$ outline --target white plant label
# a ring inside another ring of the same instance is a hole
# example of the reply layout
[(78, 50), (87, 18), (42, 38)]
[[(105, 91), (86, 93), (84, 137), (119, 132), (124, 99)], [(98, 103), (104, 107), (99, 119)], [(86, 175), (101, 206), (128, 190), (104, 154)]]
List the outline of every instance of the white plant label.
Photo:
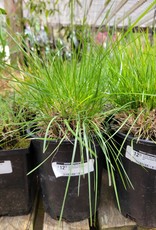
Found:
[(83, 175), (94, 171), (94, 159), (89, 159), (89, 161), (84, 163), (80, 162), (74, 162), (73, 164), (69, 163), (63, 163), (53, 162), (52, 164), (52, 168), (54, 173), (57, 179), (59, 177), (77, 176)]
[(13, 172), (12, 167), (11, 161), (7, 160), (5, 161), (0, 161), (0, 174), (8, 174)]
[(144, 167), (146, 167), (150, 169), (156, 170), (156, 155), (153, 155), (142, 151), (138, 151), (134, 150), (131, 146), (127, 146), (126, 151), (126, 158), (127, 158), (133, 162), (138, 164)]

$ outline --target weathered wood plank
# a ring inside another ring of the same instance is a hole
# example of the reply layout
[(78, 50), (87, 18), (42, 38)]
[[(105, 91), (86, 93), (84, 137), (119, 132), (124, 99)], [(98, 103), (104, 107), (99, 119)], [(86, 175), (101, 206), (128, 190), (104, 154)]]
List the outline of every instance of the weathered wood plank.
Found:
[(139, 227), (138, 225), (137, 230), (156, 230), (156, 228), (149, 228)]
[(19, 216), (9, 217), (11, 216), (4, 216), (0, 217), (0, 230), (33, 230), (34, 228), (34, 224), (36, 213), (36, 208), (38, 200), (38, 195), (37, 193), (36, 198), (33, 207), (32, 211), (27, 215)]
[(62, 221), (59, 225), (59, 222), (58, 221), (53, 219), (46, 213), (45, 212), (44, 217), (43, 230), (87, 230), (91, 229), (89, 227), (89, 221), (87, 219), (79, 222), (69, 223)]
[(30, 213), (32, 214), (22, 216), (10, 217), (1, 217), (0, 220), (0, 230), (33, 230), (34, 220), (34, 213)]
[(114, 195), (113, 193), (113, 189), (112, 187), (108, 187), (108, 181), (107, 174), (108, 173), (104, 172), (102, 180), (101, 196), (100, 200), (100, 204), (98, 214), (99, 229), (102, 230), (106, 230), (104, 229), (111, 230), (116, 230), (120, 229), (127, 230), (133, 230), (137, 228), (136, 223), (124, 217), (118, 210), (115, 205)]
[(28, 216), (16, 217), (2, 217), (0, 220), (0, 229), (2, 230), (7, 230), (5, 229), (13, 230), (15, 229), (20, 230), (18, 229), (28, 230), (33, 229), (33, 225), (31, 221), (30, 220), (30, 215), (26, 215)]

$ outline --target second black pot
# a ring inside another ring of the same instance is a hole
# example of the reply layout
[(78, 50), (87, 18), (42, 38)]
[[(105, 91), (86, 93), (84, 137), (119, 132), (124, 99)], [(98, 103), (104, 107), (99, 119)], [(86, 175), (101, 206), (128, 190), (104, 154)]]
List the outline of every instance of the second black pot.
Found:
[[(122, 214), (127, 217), (128, 217), (137, 222), (138, 225), (145, 227), (156, 227), (156, 144), (150, 141), (140, 140), (138, 141), (129, 136), (126, 139), (121, 152), (123, 156), (121, 160), (126, 171), (135, 189), (128, 187), (126, 191), (118, 173), (117, 176), (117, 185), (120, 202)], [(116, 144), (119, 149), (125, 138), (125, 134), (118, 133), (115, 137)]]
[(0, 216), (4, 216), (7, 215), (9, 216), (24, 215), (29, 213), (32, 207), (35, 198), (35, 194), (37, 186), (36, 174), (34, 173), (28, 176), (27, 175), (28, 172), (33, 169), (34, 165), (33, 164), (33, 155), (29, 153), (29, 148), (25, 148), (27, 149), (4, 150), (0, 150)]

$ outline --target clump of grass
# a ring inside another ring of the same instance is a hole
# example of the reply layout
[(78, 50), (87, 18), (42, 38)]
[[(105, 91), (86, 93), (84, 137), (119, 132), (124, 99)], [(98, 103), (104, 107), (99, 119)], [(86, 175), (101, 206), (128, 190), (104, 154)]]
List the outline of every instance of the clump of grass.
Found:
[[(110, 95), (110, 89), (108, 83), (108, 68), (106, 56), (110, 54), (111, 49), (105, 50), (102, 46), (98, 46), (93, 43), (89, 45), (87, 41), (83, 43), (83, 51), (81, 55), (73, 53), (71, 60), (65, 60), (57, 56), (50, 55), (44, 59), (38, 58), (34, 53), (30, 56), (27, 57), (28, 63), (28, 67), (23, 67), (20, 71), (22, 78), (12, 77), (16, 85), (16, 90), (20, 94), (20, 98), (24, 98), (19, 102), (29, 108), (34, 110), (36, 115), (33, 120), (27, 122), (27, 126), (34, 126), (34, 129), (31, 129), (32, 133), (35, 134), (37, 139), (43, 140), (43, 154), (47, 148), (48, 141), (52, 140), (58, 143), (58, 148), (63, 141), (67, 140), (73, 143), (73, 160), (75, 156), (75, 151), (78, 147), (81, 150), (80, 153), (82, 160), (83, 158), (84, 151), (88, 160), (90, 158), (98, 159), (98, 153), (96, 148), (91, 149), (91, 146), (95, 146), (95, 141), (99, 144), (105, 158), (108, 172), (109, 181), (109, 185), (113, 184), (118, 201), (118, 198), (114, 173), (115, 173), (115, 168), (111, 160), (116, 163), (118, 171), (122, 170), (126, 176), (127, 175), (115, 151), (109, 151), (110, 146), (108, 140), (107, 128), (105, 125), (105, 119), (117, 109), (113, 107)], [(53, 151), (48, 157), (48, 158), (54, 154)], [(95, 171), (98, 170), (97, 162)], [(97, 187), (97, 181), (95, 186)]]
[[(156, 139), (154, 124), (155, 124), (153, 117), (155, 113), (156, 103), (156, 87), (156, 65), (155, 67), (156, 59), (156, 45), (151, 46), (150, 42), (148, 39), (148, 34), (133, 34), (131, 33), (122, 43), (118, 49), (114, 49), (114, 52), (110, 61), (109, 76), (112, 95), (114, 101), (121, 109), (120, 114), (116, 115), (116, 119), (119, 127), (121, 127), (124, 121), (125, 125), (122, 129), (127, 133), (131, 128), (131, 133), (133, 136), (151, 140)], [(148, 118), (152, 115), (151, 119)]]
[(24, 127), (25, 122), (24, 113), (23, 109), (19, 108), (17, 108), (17, 106), (15, 103), (14, 97), (11, 96), (13, 95), (8, 94), (7, 96), (3, 97), (1, 95), (0, 100), (0, 109), (1, 107), (0, 114), (0, 148), (4, 150), (16, 149), (21, 148), (25, 148), (29, 146), (30, 142), (30, 140), (28, 140), (24, 134)]

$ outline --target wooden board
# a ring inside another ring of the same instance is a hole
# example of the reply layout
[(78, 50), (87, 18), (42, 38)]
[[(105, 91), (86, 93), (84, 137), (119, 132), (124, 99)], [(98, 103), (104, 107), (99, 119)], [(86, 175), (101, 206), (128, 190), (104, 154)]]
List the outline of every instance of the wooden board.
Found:
[(33, 223), (34, 217), (33, 219), (33, 215), (31, 212), (31, 214), (23, 216), (9, 217), (1, 217), (0, 220), (0, 230), (33, 230), (33, 226), (34, 222)]
[(139, 227), (138, 225), (137, 230), (156, 230), (156, 228), (147, 228)]
[(100, 203), (98, 214), (99, 229), (102, 230), (106, 230), (104, 229), (111, 230), (116, 230), (120, 229), (127, 230), (136, 230), (137, 228), (136, 223), (124, 217), (118, 210), (115, 204), (115, 202), (113, 192), (113, 188), (108, 186), (108, 181), (107, 174), (108, 173), (104, 172), (102, 180), (101, 194)]
[(89, 227), (89, 221), (87, 219), (79, 222), (69, 223), (62, 221), (59, 225), (59, 222), (53, 219), (46, 213), (44, 215), (44, 219), (43, 230), (87, 230), (91, 229)]
[(34, 230), (34, 223), (36, 215), (36, 208), (38, 200), (38, 195), (37, 193), (36, 198), (33, 207), (32, 211), (28, 215), (18, 216), (10, 217), (8, 216), (0, 217), (0, 230)]

